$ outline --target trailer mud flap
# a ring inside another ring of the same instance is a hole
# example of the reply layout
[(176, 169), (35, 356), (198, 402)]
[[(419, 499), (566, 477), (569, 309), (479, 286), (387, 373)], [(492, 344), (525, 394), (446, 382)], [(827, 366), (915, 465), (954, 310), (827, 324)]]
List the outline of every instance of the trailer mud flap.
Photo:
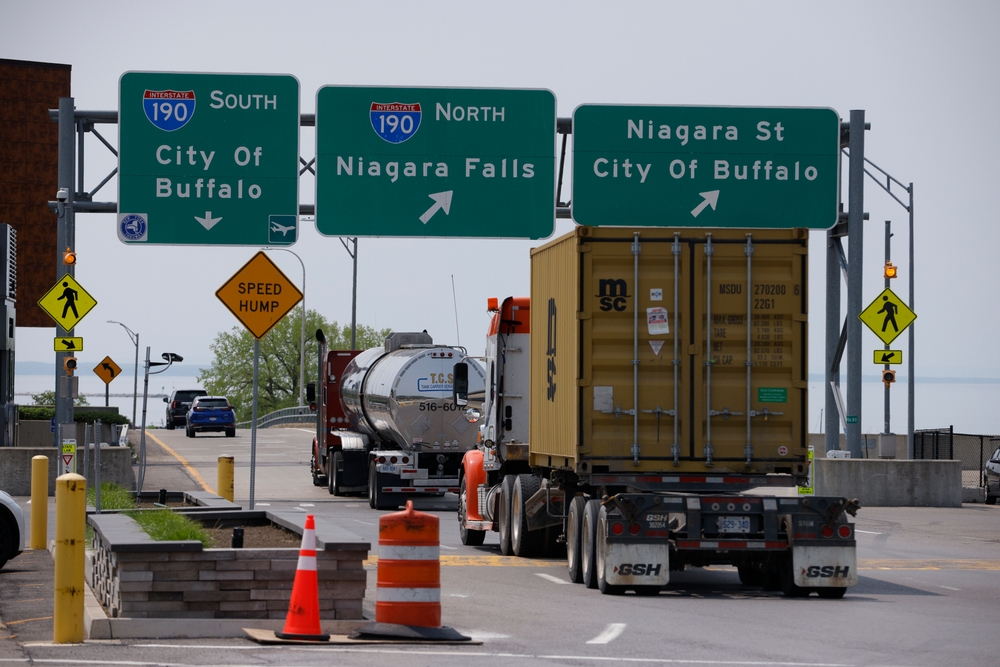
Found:
[(802, 587), (847, 587), (856, 586), (858, 581), (856, 548), (849, 547), (792, 546), (792, 565), (795, 585)]
[(669, 581), (669, 548), (667, 544), (643, 544), (612, 542), (598, 536), (597, 547), (602, 553), (598, 555), (597, 563), (603, 563), (605, 580), (609, 585), (634, 586), (665, 586)]

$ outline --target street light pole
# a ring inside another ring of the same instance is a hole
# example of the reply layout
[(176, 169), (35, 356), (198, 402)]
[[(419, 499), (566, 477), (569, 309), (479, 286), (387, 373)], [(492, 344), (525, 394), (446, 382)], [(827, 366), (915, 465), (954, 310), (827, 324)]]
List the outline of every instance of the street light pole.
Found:
[(139, 341), (139, 335), (128, 328), (127, 326), (120, 322), (108, 320), (107, 322), (118, 324), (125, 329), (135, 346), (135, 368), (133, 395), (133, 404), (132, 427), (134, 428), (136, 424), (137, 381), (138, 373)]
[(306, 282), (306, 273), (303, 261), (295, 252), (285, 248), (280, 248), (270, 247), (264, 249), (279, 250), (292, 254), (299, 262), (302, 268), (302, 286), (301, 319), (300, 363), (299, 366), (299, 396), (298, 403), (299, 407), (303, 407), (305, 403), (304, 374), (305, 362), (305, 330), (306, 308), (305, 304)]

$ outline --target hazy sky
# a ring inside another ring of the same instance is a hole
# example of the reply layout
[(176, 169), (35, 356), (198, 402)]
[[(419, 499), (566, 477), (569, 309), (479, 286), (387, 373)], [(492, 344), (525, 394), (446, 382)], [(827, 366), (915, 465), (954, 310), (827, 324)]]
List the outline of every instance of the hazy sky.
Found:
[[(302, 113), (315, 112), (317, 89), (326, 84), (473, 87), (546, 88), (556, 95), (558, 116), (569, 117), (581, 103), (834, 107), (845, 121), (852, 109), (865, 109), (870, 126), (865, 155), (903, 181), (916, 184), (917, 375), (1000, 377), (1000, 357), (987, 345), (1000, 329), (995, 194), (1000, 175), (1000, 127), (995, 118), (1000, 78), (1000, 4), (993, 2), (407, 2), (92, 2), (85, 3), (0, 0), (0, 57), (72, 64), (72, 92), (80, 109), (117, 109), (119, 75), (129, 70), (288, 73), (300, 79)], [(89, 368), (106, 354), (127, 363), (135, 353), (124, 331), (105, 320), (120, 320), (139, 333), (155, 357), (168, 349), (204, 366), (211, 362), (210, 341), (237, 322), (214, 293), (256, 250), (250, 248), (125, 246), (116, 239), (114, 215), (77, 215), (78, 279), (100, 303), (75, 331), (87, 341), (80, 367)], [(529, 241), (360, 239), (358, 321), (395, 330), (428, 330), (438, 342), (455, 343), (454, 278), (461, 343), (478, 353), (483, 348), (487, 297), (529, 292)], [(294, 249), (306, 264), (306, 305), (340, 322), (350, 322), (351, 262), (338, 239), (319, 235), (312, 222), (304, 222)], [(866, 210), (870, 213), (865, 260), (865, 304), (881, 292), (884, 219), (895, 222), (894, 259), (902, 271), (895, 291), (907, 298), (906, 212), (871, 181), (866, 182)], [(811, 248), (810, 371), (820, 374), (823, 364), (825, 232), (813, 232)], [(53, 329), (17, 329), (18, 360), (51, 361)], [(93, 188), (116, 163), (92, 138), (88, 143), (87, 188)], [(301, 282), (301, 266), (286, 252), (270, 254), (292, 280)], [(869, 353), (881, 343), (866, 331), (863, 352), (866, 373), (877, 372)], [(314, 155), (314, 132), (303, 128), (300, 152), (307, 160)], [(308, 174), (300, 182), (300, 202), (314, 202), (314, 181)], [(114, 178), (95, 199), (116, 200), (117, 184)], [(559, 220), (556, 235), (571, 229), (572, 222)], [(115, 144), (115, 127), (102, 126)]]

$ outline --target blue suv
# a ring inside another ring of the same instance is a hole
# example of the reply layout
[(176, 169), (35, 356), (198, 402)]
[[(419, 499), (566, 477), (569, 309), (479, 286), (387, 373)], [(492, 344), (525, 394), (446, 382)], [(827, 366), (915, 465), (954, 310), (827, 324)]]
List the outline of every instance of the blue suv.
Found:
[(227, 398), (223, 396), (200, 396), (194, 398), (186, 415), (186, 436), (192, 438), (199, 432), (218, 431), (224, 431), (227, 437), (235, 437), (235, 413)]

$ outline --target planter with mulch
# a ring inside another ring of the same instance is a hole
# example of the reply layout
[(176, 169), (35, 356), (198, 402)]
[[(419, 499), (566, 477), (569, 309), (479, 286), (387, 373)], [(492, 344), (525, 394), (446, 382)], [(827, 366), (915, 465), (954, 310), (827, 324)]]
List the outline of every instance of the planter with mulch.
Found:
[[(305, 513), (299, 512), (241, 511), (179, 510), (203, 524), (227, 546), (207, 549), (198, 541), (154, 541), (128, 516), (115, 513), (88, 515), (88, 521), (94, 529), (94, 554), (88, 581), (96, 597), (111, 618), (285, 619), (299, 555)], [(321, 619), (362, 619), (362, 606), (366, 585), (366, 573), (362, 566), (371, 545), (326, 519), (316, 517), (316, 545)], [(235, 549), (230, 546), (234, 526), (244, 526), (244, 548)], [(265, 540), (259, 549), (252, 546), (257, 539)]]

